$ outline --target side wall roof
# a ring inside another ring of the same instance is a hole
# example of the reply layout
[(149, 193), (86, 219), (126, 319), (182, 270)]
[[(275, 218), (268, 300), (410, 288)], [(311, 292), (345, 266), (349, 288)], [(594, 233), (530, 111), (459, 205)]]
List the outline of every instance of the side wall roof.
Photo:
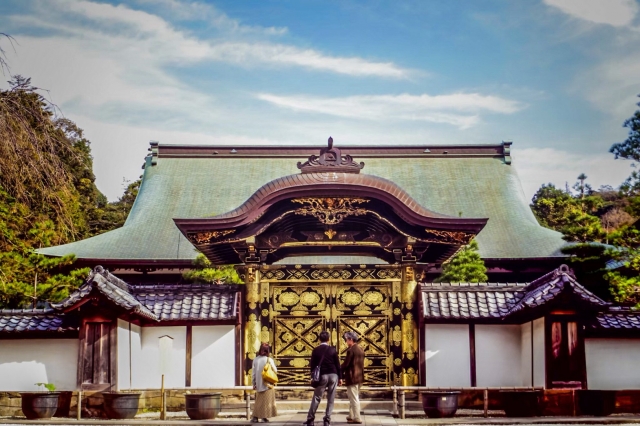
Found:
[[(73, 253), (80, 259), (171, 260), (189, 260), (195, 258), (197, 252), (173, 223), (173, 218), (198, 218), (222, 214), (238, 207), (265, 183), (282, 176), (299, 173), (295, 163), (306, 160), (305, 154), (294, 158), (290, 156), (219, 156), (202, 157), (171, 155), (163, 158), (161, 144), (160, 155), (148, 158), (139, 194), (127, 220), (122, 228), (88, 239), (60, 246), (41, 249), (40, 253), (56, 256)], [(354, 160), (366, 162), (362, 173), (379, 176), (395, 182), (426, 208), (446, 215), (481, 218), (488, 217), (489, 221), (477, 238), (482, 258), (530, 258), (560, 256), (559, 249), (565, 244), (560, 234), (540, 226), (530, 210), (515, 170), (502, 156), (476, 156), (439, 157), (393, 156), (382, 158), (378, 156), (354, 155)], [(309, 148), (308, 153), (313, 154), (317, 149)], [(348, 148), (343, 148), (343, 153), (349, 153)]]

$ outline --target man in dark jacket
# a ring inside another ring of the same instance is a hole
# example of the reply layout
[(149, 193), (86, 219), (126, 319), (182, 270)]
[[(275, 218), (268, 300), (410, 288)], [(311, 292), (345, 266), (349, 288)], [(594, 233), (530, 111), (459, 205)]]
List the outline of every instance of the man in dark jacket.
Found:
[(360, 412), (359, 389), (364, 381), (364, 359), (365, 355), (363, 349), (357, 344), (358, 336), (355, 332), (346, 332), (343, 336), (348, 347), (345, 360), (341, 367), (344, 380), (347, 387), (347, 394), (350, 406), (350, 413), (347, 419), (347, 423), (361, 424)]
[(327, 390), (327, 401), (326, 410), (324, 418), (324, 426), (330, 426), (331, 415), (333, 410), (336, 386), (341, 384), (341, 371), (339, 359), (336, 349), (328, 344), (330, 335), (327, 331), (322, 331), (319, 335), (319, 339), (321, 344), (312, 351), (310, 364), (311, 372), (320, 364), (320, 382), (314, 383), (315, 389), (310, 408), (308, 412), (307, 420), (304, 424), (308, 426), (313, 426), (316, 412), (325, 390)]

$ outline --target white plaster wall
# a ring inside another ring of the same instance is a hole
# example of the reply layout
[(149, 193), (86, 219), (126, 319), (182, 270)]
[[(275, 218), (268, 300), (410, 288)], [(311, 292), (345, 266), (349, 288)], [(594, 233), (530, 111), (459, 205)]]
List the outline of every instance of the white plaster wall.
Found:
[(140, 332), (139, 349), (138, 344), (132, 337), (132, 380), (133, 388), (141, 389), (154, 388), (160, 388), (161, 384), (160, 357), (159, 342), (160, 337), (167, 335), (173, 339), (171, 357), (171, 361), (165, 374), (165, 387), (185, 387), (186, 326), (176, 326), (174, 327), (145, 327), (139, 328)]
[(477, 387), (504, 386), (522, 386), (521, 361), (521, 325), (475, 325), (476, 377)]
[(27, 391), (44, 390), (44, 388), (36, 386), (35, 383), (53, 383), (58, 390), (75, 390), (77, 386), (77, 361), (79, 345), (78, 339), (20, 339), (18, 340), (0, 340), (0, 391)]
[(534, 369), (534, 387), (542, 387), (546, 386), (545, 380), (546, 374), (545, 341), (545, 325), (544, 318), (540, 318), (533, 321), (533, 353), (534, 361), (533, 359)]
[(117, 380), (118, 390), (128, 388), (130, 381), (130, 358), (129, 333), (128, 322), (118, 319), (117, 324), (117, 362), (118, 382)]
[[(141, 366), (145, 364), (145, 361), (142, 357), (142, 330), (140, 326), (131, 323), (131, 342), (130, 346), (131, 352), (131, 388), (140, 388), (137, 383)], [(122, 389), (129, 386), (128, 381), (121, 385)]]
[(520, 345), (521, 349), (520, 366), (520, 378), (522, 386), (533, 386), (532, 369), (532, 328), (533, 322), (527, 322), (519, 326), (521, 330), (520, 335), (521, 340)]
[(236, 370), (235, 355), (235, 331), (232, 325), (222, 326), (192, 326), (192, 345), (191, 386), (203, 388), (212, 387), (229, 387), (235, 385), (235, 374)]
[(640, 389), (640, 369), (638, 363), (640, 352), (640, 339), (625, 339), (600, 338), (596, 339), (585, 339), (585, 348), (588, 389)]
[(425, 324), (425, 349), (426, 371), (426, 385), (433, 387), (470, 387), (470, 359), (469, 336), (469, 326), (465, 324)]

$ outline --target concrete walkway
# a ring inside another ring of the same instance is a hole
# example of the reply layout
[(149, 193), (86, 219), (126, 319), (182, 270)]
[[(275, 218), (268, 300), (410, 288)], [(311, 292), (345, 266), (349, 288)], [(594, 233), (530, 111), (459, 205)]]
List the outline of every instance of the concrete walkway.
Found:
[[(527, 425), (534, 424), (539, 426), (561, 424), (584, 425), (631, 424), (640, 424), (640, 416), (631, 415), (627, 416), (617, 415), (606, 417), (551, 417), (517, 418), (493, 417), (488, 418), (478, 417), (457, 417), (446, 419), (413, 418), (401, 419), (393, 418), (387, 410), (365, 410), (362, 418), (364, 426), (427, 425), (471, 425), (475, 424), (488, 425)], [(220, 418), (210, 421), (195, 421), (189, 420), (184, 413), (167, 413), (171, 416), (166, 421), (159, 421), (157, 413), (148, 413), (138, 416), (132, 420), (118, 420), (84, 419), (79, 421), (68, 418), (56, 418), (45, 420), (28, 420), (21, 418), (0, 418), (0, 424), (5, 425), (43, 424), (50, 425), (71, 425), (75, 426), (88, 425), (140, 425), (144, 424), (155, 425), (188, 425), (192, 426), (207, 425), (258, 425), (247, 421), (236, 418)], [(270, 419), (269, 426), (288, 426), (295, 425), (300, 426), (306, 419), (306, 412), (300, 411), (281, 412), (278, 417)], [(349, 424), (346, 420), (347, 413), (339, 412), (332, 416), (332, 426), (345, 426)], [(322, 415), (319, 411), (315, 426), (322, 426)]]

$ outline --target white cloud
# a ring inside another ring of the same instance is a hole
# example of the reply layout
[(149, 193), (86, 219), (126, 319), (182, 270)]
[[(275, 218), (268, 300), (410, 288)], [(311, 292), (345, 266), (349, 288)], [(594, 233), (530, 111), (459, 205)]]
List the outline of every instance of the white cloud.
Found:
[(369, 120), (412, 120), (451, 124), (463, 129), (471, 127), (479, 123), (481, 112), (509, 114), (519, 111), (526, 106), (519, 102), (490, 95), (483, 95), (475, 93), (458, 93), (432, 96), (427, 94), (419, 95), (402, 94), (398, 95), (356, 96), (337, 98), (322, 98), (306, 96), (281, 96), (263, 93), (257, 95), (258, 99), (283, 107), (295, 110), (325, 114), (342, 117)]
[(238, 42), (234, 43), (221, 43), (211, 46), (210, 53), (211, 59), (224, 61), (239, 64), (249, 64), (257, 62), (278, 65), (300, 66), (300, 67), (322, 71), (327, 71), (354, 76), (373, 76), (404, 79), (410, 77), (411, 71), (399, 67), (390, 62), (374, 62), (355, 57), (341, 57), (329, 56), (312, 49), (301, 49), (289, 45), (266, 43), (251, 43)]
[[(617, 123), (622, 124), (623, 120), (631, 116), (636, 109), (636, 105), (640, 100), (637, 96), (640, 92), (640, 49), (629, 46), (629, 51), (625, 53), (619, 53), (603, 61), (595, 67), (580, 74), (573, 86), (573, 90), (584, 95), (586, 99), (599, 109), (611, 115)], [(640, 43), (640, 38), (636, 41)]]
[(287, 27), (267, 27), (243, 25), (237, 20), (231, 18), (224, 13), (215, 8), (213, 5), (199, 2), (195, 2), (174, 0), (138, 0), (139, 3), (156, 5), (171, 14), (174, 19), (197, 21), (207, 21), (213, 26), (226, 32), (230, 32), (240, 34), (261, 34), (269, 36), (280, 36), (288, 33)]
[[(580, 48), (586, 52), (587, 64), (579, 68), (574, 77), (568, 84), (569, 91), (584, 98), (596, 108), (609, 116), (610, 130), (606, 136), (619, 137), (620, 126), (625, 119), (632, 115), (638, 100), (636, 96), (640, 91), (640, 27), (633, 25), (640, 12), (640, 3), (636, 0), (543, 0), (547, 5), (552, 6), (585, 24), (577, 34), (580, 38), (585, 35), (584, 29), (592, 28), (594, 24), (606, 24), (617, 27), (617, 31), (609, 31), (598, 33), (598, 37), (584, 38), (584, 43)], [(577, 39), (571, 41), (579, 46)]]
[[(122, 194), (121, 177), (136, 179), (150, 139), (157, 139), (165, 143), (229, 143), (233, 144), (298, 142), (301, 129), (281, 120), (275, 126), (271, 116), (264, 114), (265, 104), (254, 102), (234, 111), (226, 94), (199, 87), (169, 68), (175, 66), (191, 71), (196, 65), (205, 70), (208, 62), (224, 62), (247, 67), (294, 67), (346, 75), (405, 78), (410, 72), (391, 63), (376, 62), (357, 57), (343, 57), (327, 55), (312, 49), (303, 49), (283, 43), (271, 43), (266, 37), (283, 31), (241, 25), (206, 5), (188, 2), (190, 12), (215, 21), (213, 25), (220, 29), (218, 38), (204, 38), (182, 29), (159, 15), (121, 5), (83, 1), (53, 0), (41, 1), (35, 0), (27, 13), (5, 16), (10, 22), (17, 41), (16, 51), (6, 49), (12, 73), (29, 76), (37, 86), (48, 89), (51, 100), (82, 127), (91, 141), (99, 186), (111, 200)], [(268, 122), (273, 129), (269, 134), (259, 124)], [(327, 125), (316, 131), (324, 135)], [(248, 119), (256, 128), (246, 126)]]
[(619, 186), (630, 174), (632, 170), (630, 161), (620, 160), (614, 160), (613, 155), (608, 153), (596, 154), (587, 154), (576, 152), (570, 152), (549, 148), (514, 149), (514, 159), (513, 164), (517, 171), (523, 186), (525, 195), (529, 201), (542, 184), (552, 183), (557, 187), (564, 189), (566, 182), (571, 186), (577, 181), (577, 176), (581, 173), (585, 173), (588, 177), (587, 182), (595, 189), (603, 185)]
[[(244, 66), (257, 66), (261, 65), (298, 67), (353, 76), (370, 76), (390, 78), (408, 78), (411, 72), (392, 63), (371, 61), (356, 57), (339, 57), (328, 55), (313, 49), (302, 49), (291, 45), (270, 43), (262, 40), (253, 42), (243, 41), (234, 41), (204, 40), (177, 29), (160, 17), (144, 11), (135, 10), (123, 5), (114, 6), (109, 4), (86, 1), (52, 0), (40, 5), (39, 16), (13, 17), (15, 22), (29, 23), (36, 27), (56, 30), (74, 39), (91, 40), (91, 43), (84, 43), (87, 49), (112, 51), (116, 50), (125, 51), (130, 50), (143, 55), (152, 62), (161, 64), (172, 63), (184, 65), (184, 61), (194, 62), (217, 61)], [(73, 14), (88, 20), (86, 25), (67, 19), (67, 14)], [(60, 20), (52, 22), (52, 14)], [(237, 29), (238, 25), (228, 24)], [(232, 34), (226, 34), (227, 38)]]
[(634, 0), (544, 0), (545, 4), (552, 6), (575, 18), (599, 24), (606, 24), (618, 27), (626, 26), (632, 23), (639, 9), (638, 3)]

